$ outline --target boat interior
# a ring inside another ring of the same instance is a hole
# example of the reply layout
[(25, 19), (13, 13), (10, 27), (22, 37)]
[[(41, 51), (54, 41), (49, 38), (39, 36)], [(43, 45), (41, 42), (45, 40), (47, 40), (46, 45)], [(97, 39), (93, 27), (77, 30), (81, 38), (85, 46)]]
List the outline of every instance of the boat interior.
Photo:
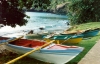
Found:
[[(45, 41), (35, 40), (22, 39), (19, 39), (17, 40), (9, 43), (11, 44), (20, 46), (29, 47), (33, 47), (31, 48), (44, 45), (46, 42)], [(10, 38), (3, 37), (1, 38), (0, 39), (1, 40), (6, 40)]]
[(21, 39), (17, 40), (13, 42), (9, 43), (12, 44), (20, 46), (29, 47), (33, 47), (31, 48), (41, 46), (45, 44), (45, 42), (43, 41), (31, 40), (24, 39)]

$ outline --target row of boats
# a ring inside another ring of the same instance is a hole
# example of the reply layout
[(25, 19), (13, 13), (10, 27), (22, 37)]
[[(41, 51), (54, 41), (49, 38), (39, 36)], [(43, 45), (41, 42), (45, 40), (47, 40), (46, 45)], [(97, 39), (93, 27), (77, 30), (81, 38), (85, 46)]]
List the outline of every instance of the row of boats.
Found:
[(79, 53), (83, 51), (84, 48), (79, 46), (71, 46), (61, 44), (63, 43), (79, 43), (82, 39), (83, 38), (95, 36), (99, 33), (100, 29), (96, 28), (98, 29), (88, 30), (82, 31), (82, 32), (77, 34), (77, 32), (61, 33), (63, 34), (55, 35), (56, 34), (50, 35), (52, 34), (48, 35), (44, 34), (40, 35), (40, 34), (34, 36), (34, 34), (29, 34), (24, 37), (29, 37), (29, 36), (34, 38), (36, 38), (34, 37), (39, 35), (39, 37), (36, 37), (40, 39), (42, 38), (42, 40), (30, 39), (23, 39), (22, 36), (17, 38), (13, 37), (12, 38), (6, 37), (0, 37), (0, 45), (4, 45), (5, 44), (6, 49), (20, 54), (22, 54), (24, 55), (16, 59), (10, 61), (5, 64), (10, 64), (16, 61), (14, 61), (14, 60), (18, 61), (16, 60), (20, 59), (23, 57), (28, 56), (39, 60), (41, 61), (57, 64), (64, 64), (68, 62), (78, 55)]
[(54, 33), (50, 34), (46, 33), (42, 34), (27, 34), (25, 37), (25, 38), (30, 39), (40, 39), (44, 40), (48, 42), (52, 40), (55, 40), (55, 43), (59, 43), (57, 44), (62, 43), (70, 43), (77, 44), (81, 42), (82, 40), (82, 39), (95, 36), (99, 33), (100, 29), (100, 28), (95, 28), (97, 29), (91, 29), (76, 31), (67, 31), (63, 33), (57, 34)]

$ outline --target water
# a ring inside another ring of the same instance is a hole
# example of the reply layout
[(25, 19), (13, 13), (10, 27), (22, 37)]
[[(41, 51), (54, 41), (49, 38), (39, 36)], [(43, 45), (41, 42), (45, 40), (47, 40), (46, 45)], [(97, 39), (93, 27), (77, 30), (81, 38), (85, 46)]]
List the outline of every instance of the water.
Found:
[(30, 16), (30, 19), (28, 19), (28, 23), (25, 25), (27, 26), (23, 26), (21, 27), (17, 25), (16, 28), (13, 28), (9, 26), (7, 26), (0, 28), (0, 35), (2, 35), (8, 33), (12, 33), (20, 31), (24, 31), (22, 30), (26, 31), (31, 30), (35, 30), (33, 31), (37, 33), (41, 30), (38, 28), (43, 27), (45, 31), (62, 31), (68, 28), (68, 25), (65, 23), (68, 22), (67, 17), (66, 15), (58, 15), (50, 13), (46, 13), (32, 12), (26, 12), (27, 15)]

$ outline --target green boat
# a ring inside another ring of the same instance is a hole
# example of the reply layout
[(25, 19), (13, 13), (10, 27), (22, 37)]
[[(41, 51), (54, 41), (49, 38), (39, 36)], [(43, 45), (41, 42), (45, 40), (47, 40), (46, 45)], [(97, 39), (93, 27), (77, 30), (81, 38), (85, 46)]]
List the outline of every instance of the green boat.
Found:
[(74, 43), (74, 44), (78, 43), (83, 39), (83, 35), (55, 35), (51, 37), (46, 36), (45, 35), (44, 40), (48, 42), (52, 40), (55, 40), (55, 43), (59, 44), (66, 43)]

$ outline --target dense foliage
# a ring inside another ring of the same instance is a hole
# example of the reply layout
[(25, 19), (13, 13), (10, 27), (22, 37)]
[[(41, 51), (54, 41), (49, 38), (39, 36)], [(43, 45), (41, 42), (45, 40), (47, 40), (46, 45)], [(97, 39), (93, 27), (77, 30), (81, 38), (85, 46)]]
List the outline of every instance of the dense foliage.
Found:
[(51, 2), (49, 1), (51, 0), (34, 0), (33, 2), (32, 9), (36, 10), (37, 11), (47, 11), (49, 8)]
[(17, 25), (21, 26), (26, 24), (27, 23), (27, 19), (26, 21), (25, 17), (29, 17), (25, 15), (23, 9), (26, 10), (31, 8), (33, 4), (35, 4), (34, 8), (37, 8), (37, 6), (41, 6), (39, 7), (46, 9), (46, 5), (44, 4), (48, 4), (49, 5), (48, 1), (49, 3), (49, 0), (0, 0), (0, 24), (8, 25), (14, 27)]
[[(28, 21), (23, 18), (27, 15), (23, 14), (22, 9), (26, 4), (27, 3), (24, 3), (22, 2), (26, 0), (19, 0), (21, 1), (13, 0), (1, 0), (1, 4), (0, 2), (2, 8), (1, 9), (0, 13), (1, 11), (1, 18), (2, 20), (0, 22), (1, 24), (8, 25), (14, 27), (17, 25), (20, 25), (21, 26), (26, 24), (27, 22)], [(28, 6), (29, 5), (27, 5), (27, 6)]]
[(70, 16), (68, 16), (71, 23), (74, 24), (78, 24), (82, 23), (91, 22), (100, 21), (100, 0), (69, 0), (70, 4), (69, 3), (68, 10), (66, 11), (70, 12), (67, 14)]
[(65, 7), (62, 9), (59, 10), (61, 11), (57, 10), (57, 5), (59, 5), (67, 2), (69, 0), (50, 0), (51, 2), (49, 7), (50, 11), (54, 12), (55, 13), (59, 12), (60, 14), (63, 13), (65, 14), (67, 12), (66, 9), (68, 8)]

